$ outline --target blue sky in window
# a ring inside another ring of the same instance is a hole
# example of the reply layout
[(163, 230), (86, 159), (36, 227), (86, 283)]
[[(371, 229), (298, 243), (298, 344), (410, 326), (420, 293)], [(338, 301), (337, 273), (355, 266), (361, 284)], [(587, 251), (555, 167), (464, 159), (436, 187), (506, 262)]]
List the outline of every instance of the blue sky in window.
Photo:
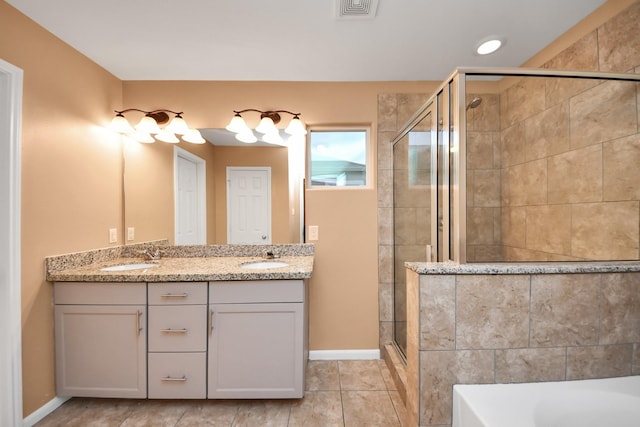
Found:
[(313, 161), (332, 160), (343, 160), (364, 165), (366, 162), (366, 132), (362, 131), (342, 131), (338, 132), (334, 131), (311, 131), (311, 157)]

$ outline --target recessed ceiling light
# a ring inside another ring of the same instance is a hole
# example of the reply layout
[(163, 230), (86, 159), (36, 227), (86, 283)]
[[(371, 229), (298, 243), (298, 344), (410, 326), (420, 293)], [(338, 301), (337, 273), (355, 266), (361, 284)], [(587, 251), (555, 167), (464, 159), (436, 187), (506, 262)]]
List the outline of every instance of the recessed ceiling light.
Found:
[(492, 36), (484, 39), (480, 41), (477, 45), (476, 50), (477, 55), (487, 55), (493, 53), (503, 46), (505, 41), (504, 38), (496, 37)]

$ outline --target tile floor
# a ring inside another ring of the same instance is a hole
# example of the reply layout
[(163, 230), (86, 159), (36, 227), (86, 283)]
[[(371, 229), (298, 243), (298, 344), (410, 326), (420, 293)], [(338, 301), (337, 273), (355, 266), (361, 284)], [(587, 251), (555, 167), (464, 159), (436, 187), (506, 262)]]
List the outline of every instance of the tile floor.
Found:
[(308, 361), (305, 398), (301, 399), (267, 400), (144, 400), (73, 398), (35, 425), (39, 427), (64, 426), (83, 427), (87, 426), (118, 427), (144, 426), (163, 427), (209, 426), (241, 427), (278, 427), (282, 426), (329, 427), (337, 426), (346, 427), (388, 427), (401, 426), (405, 415), (402, 401), (383, 360), (366, 360), (362, 361)]

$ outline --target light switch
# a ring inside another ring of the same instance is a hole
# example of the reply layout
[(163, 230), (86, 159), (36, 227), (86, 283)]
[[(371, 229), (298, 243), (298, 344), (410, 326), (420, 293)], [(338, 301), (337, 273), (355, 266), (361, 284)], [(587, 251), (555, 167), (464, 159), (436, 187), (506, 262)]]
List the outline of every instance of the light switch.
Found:
[(117, 243), (118, 239), (117, 238), (117, 228), (110, 228), (109, 231), (109, 243)]
[(309, 241), (317, 241), (319, 238), (319, 226), (315, 225), (310, 225), (308, 229), (309, 233), (308, 238)]
[(133, 241), (135, 237), (135, 228), (133, 227), (128, 227), (127, 232), (127, 240), (129, 241)]

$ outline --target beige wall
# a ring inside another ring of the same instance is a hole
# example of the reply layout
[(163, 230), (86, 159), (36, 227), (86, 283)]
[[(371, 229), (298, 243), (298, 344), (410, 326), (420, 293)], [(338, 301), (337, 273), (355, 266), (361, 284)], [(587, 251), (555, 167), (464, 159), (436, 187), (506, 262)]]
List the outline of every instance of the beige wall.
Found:
[(43, 279), (44, 256), (108, 246), (108, 229), (122, 224), (121, 149), (118, 139), (104, 128), (112, 116), (112, 111), (121, 104), (121, 82), (2, 1), (0, 5), (0, 57), (24, 70), (22, 146), (22, 325), (24, 415), (28, 414), (55, 397), (52, 307), (52, 286)]

